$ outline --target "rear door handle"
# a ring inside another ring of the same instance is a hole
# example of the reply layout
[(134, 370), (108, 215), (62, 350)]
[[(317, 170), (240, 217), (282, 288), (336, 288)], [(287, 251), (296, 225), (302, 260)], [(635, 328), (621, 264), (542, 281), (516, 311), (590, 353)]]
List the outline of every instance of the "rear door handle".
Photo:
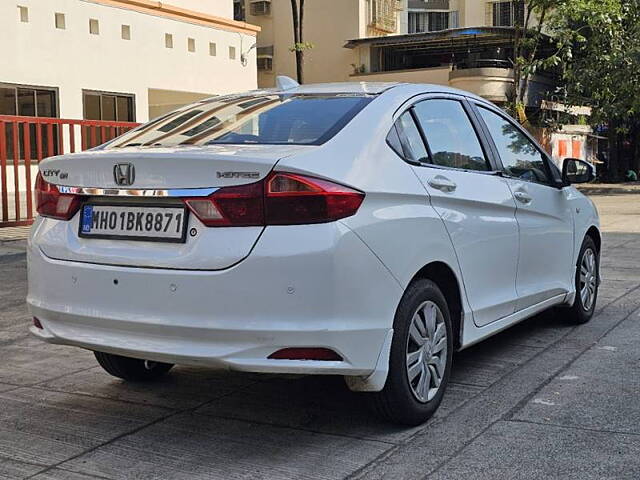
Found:
[(428, 184), (432, 187), (438, 190), (445, 192), (451, 192), (455, 191), (457, 187), (456, 183), (455, 183), (446, 177), (441, 175), (437, 175), (428, 180)]
[(520, 191), (515, 191), (514, 194), (515, 199), (521, 203), (526, 204), (528, 204), (532, 202), (532, 197), (528, 194), (526, 192)]

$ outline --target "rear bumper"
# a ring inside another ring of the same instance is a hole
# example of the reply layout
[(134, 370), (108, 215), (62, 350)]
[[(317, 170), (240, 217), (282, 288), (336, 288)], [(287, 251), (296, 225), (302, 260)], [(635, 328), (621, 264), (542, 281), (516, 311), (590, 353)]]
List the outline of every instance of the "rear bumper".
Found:
[[(219, 271), (190, 271), (119, 267), (54, 260), (43, 255), (33, 238), (28, 249), (29, 271), (29, 292), (27, 300), (30, 310), (42, 322), (43, 330), (32, 327), (31, 331), (45, 341), (164, 362), (207, 366), (255, 372), (366, 375), (374, 371), (386, 335), (390, 330), (402, 290), (383, 265), (349, 229), (340, 223), (296, 227), (268, 227), (249, 257), (233, 267)], [(343, 361), (315, 361), (271, 360), (267, 358), (274, 351), (289, 347), (322, 347), (332, 349), (342, 356)]]

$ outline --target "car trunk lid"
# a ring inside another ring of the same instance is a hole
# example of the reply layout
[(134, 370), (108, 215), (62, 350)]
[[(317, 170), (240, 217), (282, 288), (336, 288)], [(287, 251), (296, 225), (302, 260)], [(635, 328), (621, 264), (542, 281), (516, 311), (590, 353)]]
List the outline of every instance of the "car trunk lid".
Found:
[[(99, 150), (47, 159), (40, 164), (40, 172), (46, 181), (59, 186), (61, 191), (82, 191), (85, 205), (116, 207), (119, 211), (125, 208), (172, 208), (184, 206), (181, 197), (205, 196), (221, 188), (250, 184), (265, 178), (280, 159), (314, 147), (279, 145), (216, 145), (205, 147), (149, 148), (134, 148)], [(85, 237), (81, 236), (82, 208), (69, 222), (47, 218), (37, 224), (34, 234), (43, 253), (53, 259), (100, 264), (134, 267), (200, 270), (215, 270), (227, 268), (241, 261), (248, 256), (263, 230), (263, 226), (237, 227), (205, 227), (193, 213), (187, 212), (183, 241), (166, 242), (149, 239), (144, 240)], [(118, 185), (116, 169), (118, 165), (127, 165), (135, 171), (125, 180), (132, 180), (131, 185)]]

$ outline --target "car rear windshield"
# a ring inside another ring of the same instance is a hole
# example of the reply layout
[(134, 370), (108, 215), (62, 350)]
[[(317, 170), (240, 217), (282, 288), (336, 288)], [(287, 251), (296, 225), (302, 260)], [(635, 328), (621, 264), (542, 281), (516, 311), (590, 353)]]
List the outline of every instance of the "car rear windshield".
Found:
[(164, 147), (222, 144), (281, 144), (318, 145), (327, 141), (339, 131), (374, 98), (364, 95), (294, 95), (262, 94), (251, 96), (235, 96), (215, 97), (184, 108), (154, 120), (123, 135), (105, 148), (114, 148), (135, 146)]

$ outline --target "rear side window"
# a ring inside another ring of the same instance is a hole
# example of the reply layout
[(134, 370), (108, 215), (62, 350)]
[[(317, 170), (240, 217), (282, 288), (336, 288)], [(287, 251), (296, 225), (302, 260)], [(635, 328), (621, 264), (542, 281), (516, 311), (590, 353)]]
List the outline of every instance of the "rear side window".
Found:
[(239, 144), (282, 144), (319, 145), (330, 139), (373, 99), (369, 95), (306, 95), (260, 94), (249, 96), (233, 95), (208, 99), (169, 115), (161, 121), (142, 126), (126, 134), (107, 148), (138, 145), (160, 147), (168, 147), (184, 145)]
[(414, 110), (431, 151), (431, 158), (434, 165), (452, 168), (481, 171), (489, 171), (490, 167), (484, 154), (481, 144), (470, 120), (461, 103), (455, 100), (441, 99), (424, 100), (414, 106)]
[(389, 132), (386, 139), (387, 144), (401, 157), (404, 158), (404, 153), (401, 140), (398, 134), (396, 126), (394, 125)]
[(399, 135), (403, 145), (404, 155), (406, 159), (414, 162), (425, 163), (429, 162), (429, 155), (417, 126), (410, 112), (405, 112), (396, 122), (396, 129)]
[(495, 143), (506, 174), (512, 177), (534, 182), (548, 184), (549, 180), (543, 154), (537, 147), (519, 128), (502, 116), (487, 109), (479, 106), (478, 110), (486, 125)]

